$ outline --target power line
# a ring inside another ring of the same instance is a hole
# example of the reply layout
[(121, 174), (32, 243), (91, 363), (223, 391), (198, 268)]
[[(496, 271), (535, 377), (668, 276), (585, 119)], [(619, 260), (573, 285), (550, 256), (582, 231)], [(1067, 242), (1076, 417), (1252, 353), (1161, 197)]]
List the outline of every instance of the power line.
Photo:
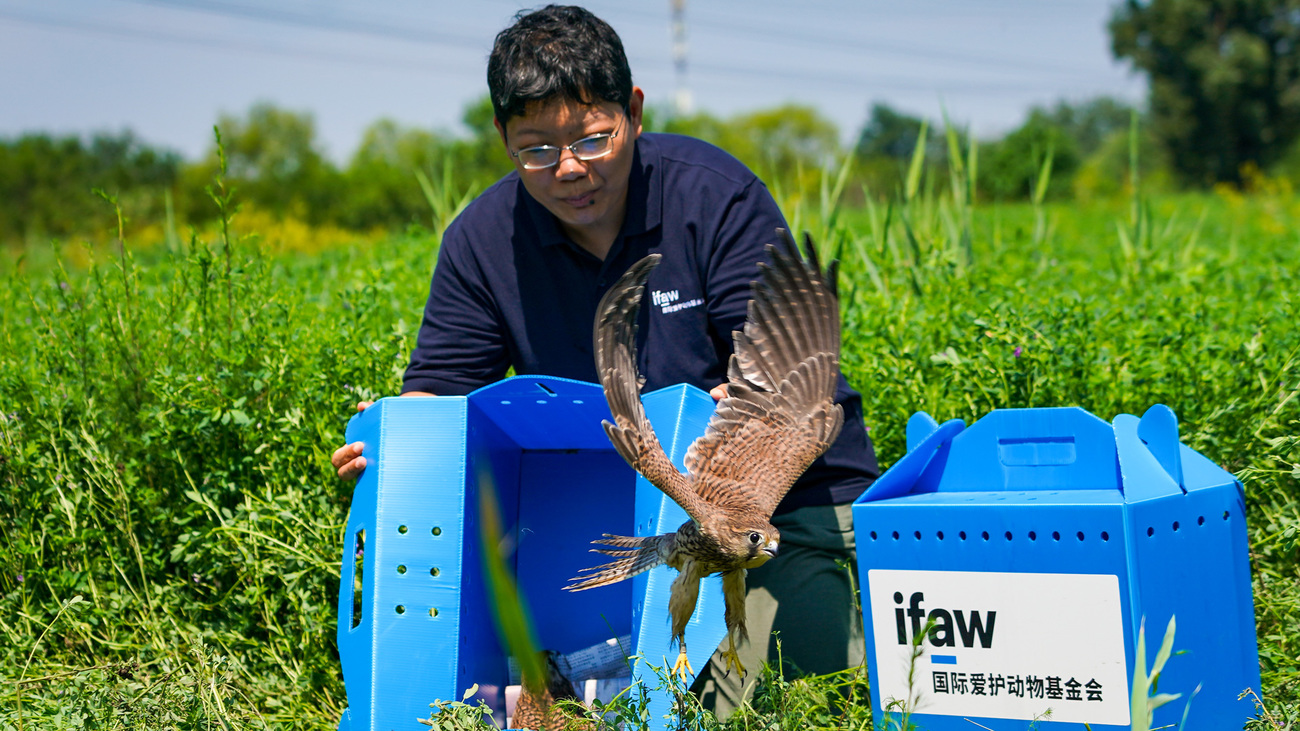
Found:
[(868, 90), (877, 91), (881, 90), (923, 92), (951, 90), (960, 93), (976, 92), (985, 93), (1022, 92), (1032, 87), (1023, 81), (1010, 80), (1003, 82), (977, 82), (947, 79), (938, 84), (932, 79), (906, 77), (890, 74), (885, 79), (874, 79), (865, 74), (846, 73), (837, 71), (807, 70), (788, 68), (760, 68), (696, 62), (691, 66), (698, 71), (733, 77), (740, 76), (764, 83), (775, 78), (826, 87), (850, 88), (862, 91)]
[(898, 43), (876, 38), (845, 38), (823, 33), (802, 32), (788, 28), (775, 29), (741, 21), (716, 24), (697, 20), (694, 25), (707, 31), (734, 37), (738, 35), (770, 40), (822, 50), (837, 49), (861, 54), (886, 53), (913, 59), (948, 61), (969, 65), (1020, 72), (1047, 71), (1066, 74), (1087, 74), (1076, 67), (1063, 66), (1041, 59), (1028, 59), (1005, 56), (998, 57), (985, 52), (970, 54), (943, 48), (927, 48), (913, 42)]
[[(952, 50), (927, 48), (914, 44), (893, 43), (876, 38), (866, 40), (859, 38), (848, 39), (819, 32), (815, 34), (787, 29), (775, 29), (729, 18), (724, 24), (697, 20), (692, 24), (704, 32), (733, 37), (769, 39), (821, 50), (835, 49), (856, 53), (889, 53), (909, 59), (942, 60), (1021, 73), (1047, 71), (1075, 75), (1087, 74), (1076, 68), (1063, 66), (1039, 59), (1020, 59), (1009, 57), (992, 57), (985, 53), (967, 54)], [(218, 0), (125, 0), (135, 3), (223, 15), (282, 25), (364, 35), (427, 45), (451, 45), (483, 51), (487, 50), (485, 39), (419, 28), (413, 28), (350, 18), (329, 18), (305, 13), (229, 3)], [(663, 14), (642, 11), (639, 15), (663, 20)], [(673, 10), (672, 21), (675, 35), (679, 11)]]
[(353, 18), (344, 19), (330, 18), (304, 13), (290, 12), (262, 6), (249, 6), (206, 0), (127, 0), (136, 3), (202, 12), (249, 19), (256, 21), (354, 34), (367, 35), (425, 45), (450, 45), (481, 51), (487, 50), (484, 40), (422, 28), (412, 28), (372, 22)]
[(303, 59), (341, 63), (376, 65), (388, 68), (400, 67), (408, 69), (422, 65), (423, 61), (381, 58), (336, 52), (327, 53), (301, 49), (292, 49), (226, 39), (163, 32), (133, 27), (114, 26), (77, 20), (18, 12), (5, 8), (0, 8), (0, 16), (9, 20), (25, 24), (64, 29), (97, 36), (134, 40), (147, 40), (184, 45), (188, 47), (199, 46), (223, 50), (240, 50)]
[[(1017, 72), (1052, 71), (1067, 74), (1084, 74), (1089, 73), (1076, 67), (1053, 63), (1052, 59), (1015, 57), (984, 50), (968, 53), (945, 47), (929, 47), (911, 38), (902, 43), (876, 37), (846, 36), (832, 32), (845, 29), (845, 24), (838, 20), (836, 11), (847, 7), (839, 0), (833, 0), (824, 16), (831, 20), (823, 29), (803, 31), (786, 26), (776, 27), (756, 23), (737, 13), (717, 9), (715, 5), (703, 6), (725, 14), (721, 19), (711, 18), (707, 12), (692, 14), (691, 27), (695, 37), (718, 36), (734, 39), (755, 38), (820, 50), (839, 50), (858, 54), (889, 53), (908, 59), (951, 61), (971, 66), (981, 66)], [(616, 5), (609, 8), (608, 18), (639, 18), (662, 21), (666, 19), (663, 13), (638, 9), (645, 6)], [(1003, 3), (1007, 8), (1038, 7), (1040, 0), (1031, 0), (1024, 3)], [(779, 0), (775, 5), (784, 8), (790, 7), (786, 0)], [(746, 8), (752, 6), (753, 0), (746, 0)], [(986, 5), (975, 5), (983, 12)], [(749, 18), (755, 17), (756, 13), (748, 13)]]
[[(933, 79), (890, 74), (886, 79), (872, 79), (867, 74), (823, 69), (767, 68), (696, 62), (693, 67), (703, 74), (767, 82), (775, 78), (796, 82), (806, 87), (843, 88), (879, 93), (883, 91), (924, 92), (940, 91), (950, 94), (990, 93), (1002, 94), (1031, 92), (1031, 85), (1022, 80), (1009, 80), (1005, 82), (978, 82), (947, 80), (937, 85)], [(0, 16), (26, 23), (69, 29), (92, 34), (248, 51), (298, 58), (348, 63), (410, 68), (420, 62), (398, 59), (386, 59), (332, 51), (327, 53), (237, 41), (113, 26), (0, 9)], [(398, 39), (426, 45), (451, 45), (480, 48), (478, 43), (464, 36), (399, 28), (387, 24), (312, 17), (297, 13), (269, 10), (206, 0), (126, 0), (131, 2), (240, 17), (257, 21)], [(785, 36), (757, 27), (740, 27), (748, 32), (778, 37)], [(683, 82), (679, 65), (679, 84)]]

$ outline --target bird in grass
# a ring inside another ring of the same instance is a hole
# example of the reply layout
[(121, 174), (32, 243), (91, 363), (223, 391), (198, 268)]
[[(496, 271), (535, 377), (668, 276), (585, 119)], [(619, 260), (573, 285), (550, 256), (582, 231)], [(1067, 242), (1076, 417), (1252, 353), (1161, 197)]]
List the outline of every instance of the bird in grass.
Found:
[(592, 551), (615, 557), (614, 561), (582, 571), (566, 589), (577, 592), (621, 581), (664, 563), (679, 571), (670, 592), (671, 636), (681, 649), (672, 671), (685, 681), (694, 674), (687, 658), (684, 630), (696, 604), (702, 578), (721, 573), (729, 648), (723, 652), (727, 670), (746, 674), (735, 647), (745, 636), (745, 579), (747, 571), (778, 555), (780, 535), (769, 519), (794, 482), (837, 438), (843, 422), (842, 408), (833, 401), (839, 376), (840, 324), (835, 282), (836, 262), (823, 273), (810, 238), (805, 234), (806, 260), (788, 233), (782, 230), (786, 247), (767, 246), (771, 264), (760, 264), (761, 278), (753, 284), (744, 329), (733, 333), (734, 352), (729, 361), (726, 396), (720, 400), (704, 434), (693, 442), (685, 455), (686, 474), (678, 471), (662, 448), (642, 408), (636, 348), (637, 319), (647, 277), (662, 257), (655, 253), (635, 263), (603, 297), (598, 307), (594, 336), (598, 372), (614, 421), (602, 423), (617, 452), (636, 470), (683, 508), (690, 519), (673, 533), (638, 538), (605, 534)]
[(560, 667), (558, 652), (546, 651), (542, 653), (547, 675), (543, 682), (534, 682), (532, 678), (523, 678), (521, 690), (510, 724), (511, 728), (539, 731), (589, 731), (595, 727), (591, 720), (563, 712), (555, 703), (562, 700), (581, 702), (572, 683)]

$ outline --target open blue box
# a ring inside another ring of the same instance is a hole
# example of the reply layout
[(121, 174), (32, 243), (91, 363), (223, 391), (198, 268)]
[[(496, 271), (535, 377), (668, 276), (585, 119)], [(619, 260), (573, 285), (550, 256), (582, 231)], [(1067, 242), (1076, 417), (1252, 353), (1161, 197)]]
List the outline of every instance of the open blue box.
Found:
[[(606, 560), (587, 551), (600, 534), (643, 535), (671, 532), (687, 519), (683, 510), (637, 474), (615, 453), (599, 423), (611, 416), (599, 385), (549, 377), (515, 377), (482, 388), (465, 397), (384, 398), (350, 420), (346, 440), (363, 442), (368, 466), (356, 484), (345, 536), (339, 599), (338, 645), (349, 705), (338, 728), (370, 731), (420, 727), (434, 700), (458, 700), (474, 684), (488, 704), (503, 713), (508, 661), (496, 638), (482, 575), (478, 506), (479, 474), (487, 474), (495, 487), (520, 590), (529, 604), (542, 648), (568, 653), (628, 634), (633, 638), (629, 654), (642, 656), (630, 673), (651, 692), (651, 720), (657, 723), (672, 708), (649, 665), (671, 666), (668, 594), (675, 573), (664, 566), (614, 585), (572, 594), (561, 590), (578, 571)], [(695, 387), (680, 385), (645, 395), (642, 402), (665, 450), (680, 469), (688, 445), (703, 432), (714, 409), (713, 399)], [(705, 580), (696, 612), (686, 630), (691, 666), (702, 669), (725, 634), (720, 578)]]
[(996, 410), (967, 428), (957, 419), (940, 425), (923, 412), (913, 416), (907, 427), (908, 452), (853, 505), (874, 709), (886, 709), (890, 700), (909, 701), (912, 723), (927, 730), (1026, 729), (1036, 718), (1042, 729), (1128, 729), (1130, 692), (1138, 631), (1145, 618), (1147, 666), (1156, 654), (1170, 618), (1176, 616), (1175, 652), (1160, 675), (1159, 692), (1183, 694), (1181, 699), (1156, 710), (1153, 727), (1177, 728), (1192, 692), (1186, 729), (1239, 729), (1255, 712), (1250, 700), (1238, 700), (1244, 689), (1260, 686), (1242, 485), (1233, 476), (1179, 441), (1176, 418), (1167, 407), (1156, 405), (1141, 418), (1120, 414), (1109, 424), (1079, 408)]

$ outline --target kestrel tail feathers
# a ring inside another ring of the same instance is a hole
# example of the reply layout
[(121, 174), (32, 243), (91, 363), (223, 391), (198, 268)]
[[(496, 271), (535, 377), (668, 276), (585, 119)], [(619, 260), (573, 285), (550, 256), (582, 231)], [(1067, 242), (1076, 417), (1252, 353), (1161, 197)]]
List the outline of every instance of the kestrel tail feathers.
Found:
[(592, 542), (603, 547), (591, 549), (592, 552), (616, 557), (615, 561), (581, 570), (566, 589), (570, 591), (579, 591), (619, 582), (651, 569), (663, 563), (661, 548), (667, 548), (672, 539), (672, 535), (636, 537), (619, 536), (604, 534), (603, 539)]

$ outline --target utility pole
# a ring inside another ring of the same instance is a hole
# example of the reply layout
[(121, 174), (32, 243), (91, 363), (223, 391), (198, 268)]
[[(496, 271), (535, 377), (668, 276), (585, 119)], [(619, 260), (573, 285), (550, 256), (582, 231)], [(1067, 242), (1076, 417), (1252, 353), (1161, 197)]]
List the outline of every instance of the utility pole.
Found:
[(685, 0), (670, 0), (671, 10), (672, 55), (675, 69), (676, 87), (674, 102), (674, 110), (677, 115), (682, 116), (689, 114), (692, 107), (691, 93), (687, 81), (687, 56), (688, 48), (686, 39)]

